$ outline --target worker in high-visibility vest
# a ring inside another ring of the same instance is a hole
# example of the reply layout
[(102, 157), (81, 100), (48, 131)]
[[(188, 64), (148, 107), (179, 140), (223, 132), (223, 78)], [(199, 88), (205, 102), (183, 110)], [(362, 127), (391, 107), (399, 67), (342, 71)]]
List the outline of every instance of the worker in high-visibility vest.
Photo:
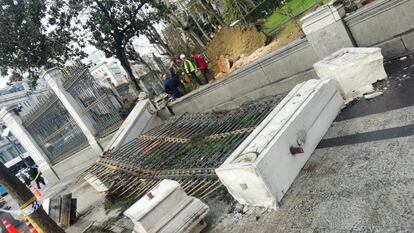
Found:
[(196, 67), (191, 60), (187, 59), (185, 55), (181, 53), (180, 58), (183, 63), (183, 68), (185, 73), (190, 76), (191, 79), (195, 81), (200, 85), (202, 85), (202, 83), (198, 77), (197, 78), (196, 71)]

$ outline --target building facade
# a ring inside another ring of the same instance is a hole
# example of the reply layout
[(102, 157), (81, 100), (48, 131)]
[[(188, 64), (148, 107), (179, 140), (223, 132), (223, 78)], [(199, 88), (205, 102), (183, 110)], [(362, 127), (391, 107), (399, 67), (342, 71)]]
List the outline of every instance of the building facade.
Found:
[[(20, 106), (21, 111), (20, 114), (24, 115), (27, 111), (39, 101), (46, 92), (46, 88), (44, 83), (40, 79), (37, 89), (38, 90), (30, 91), (28, 85), (23, 81), (17, 82), (10, 86), (5, 87), (0, 89), (0, 109), (4, 107), (9, 107), (15, 105)], [(26, 154), (26, 151), (23, 147), (14, 136), (10, 136), (7, 138), (0, 137), (0, 161), (4, 164), (9, 163), (19, 157), (19, 154)], [(0, 136), (3, 130), (3, 123), (0, 122)], [(12, 141), (13, 145), (8, 141)]]
[(90, 68), (90, 72), (97, 81), (102, 85), (107, 86), (107, 80), (109, 80), (113, 85), (118, 86), (120, 85), (128, 82), (126, 74), (123, 68), (119, 65), (117, 61), (102, 61)]

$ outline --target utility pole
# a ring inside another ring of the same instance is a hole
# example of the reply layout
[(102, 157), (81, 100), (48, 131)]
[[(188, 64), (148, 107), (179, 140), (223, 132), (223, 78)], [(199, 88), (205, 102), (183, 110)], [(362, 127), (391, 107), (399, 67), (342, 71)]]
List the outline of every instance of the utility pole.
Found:
[(32, 192), (16, 177), (10, 173), (8, 169), (0, 162), (0, 183), (5, 187), (8, 192), (18, 204), (22, 210), (27, 216), (32, 225), (37, 229), (39, 233), (65, 233), (46, 213), (43, 209), (40, 203), (36, 199)]

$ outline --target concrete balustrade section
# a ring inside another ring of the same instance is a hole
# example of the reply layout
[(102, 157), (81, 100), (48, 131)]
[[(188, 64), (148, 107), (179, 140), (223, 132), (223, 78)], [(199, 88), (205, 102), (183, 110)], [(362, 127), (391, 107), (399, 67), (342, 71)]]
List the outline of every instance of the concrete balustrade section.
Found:
[(383, 54), (386, 59), (391, 59), (403, 56), (414, 52), (414, 0), (376, 0), (344, 18), (344, 20), (358, 47), (379, 47), (383, 49)]
[(353, 47), (354, 45), (353, 39), (346, 27), (342, 19), (345, 15), (345, 9), (343, 4), (332, 2), (318, 8), (318, 9), (302, 18), (301, 20), (303, 23), (302, 28), (308, 40), (314, 49), (319, 58), (321, 59), (342, 48), (347, 47)]
[(148, 99), (138, 101), (134, 108), (129, 114), (112, 138), (108, 145), (106, 146), (105, 151), (111, 150), (115, 150), (136, 138), (142, 133), (156, 126), (161, 123), (161, 119), (156, 115), (156, 110), (155, 108)]
[(134, 224), (134, 232), (145, 233), (150, 233), (154, 232), (163, 233), (177, 232), (196, 233), (201, 232), (206, 226), (204, 219), (209, 210), (209, 207), (197, 199), (186, 194), (178, 182), (170, 180), (163, 180), (149, 192), (124, 212), (124, 215), (130, 218)]
[(337, 88), (336, 82), (332, 80), (310, 80), (297, 85), (265, 119), (216, 171), (221, 182), (225, 185), (229, 192), (239, 203), (249, 205), (275, 209), (306, 162), (338, 114), (343, 104), (343, 100)]

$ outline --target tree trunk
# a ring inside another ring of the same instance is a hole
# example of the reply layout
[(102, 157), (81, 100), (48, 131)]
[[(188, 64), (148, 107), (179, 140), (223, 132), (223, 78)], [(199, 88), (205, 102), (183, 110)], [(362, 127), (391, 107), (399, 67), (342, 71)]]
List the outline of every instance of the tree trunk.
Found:
[[(18, 204), (20, 206), (24, 205), (28, 201), (34, 197), (33, 193), (15, 176), (11, 174), (7, 168), (0, 162), (0, 183), (5, 187), (8, 192)], [(41, 206), (36, 210), (32, 214), (28, 216), (30, 220), (38, 229), (43, 231), (43, 232), (64, 233), (64, 230), (59, 227), (46, 213)]]
[(127, 58), (125, 49), (124, 48), (122, 42), (118, 42), (117, 44), (116, 51), (116, 56), (120, 62), (122, 67), (124, 68), (127, 73), (128, 76), (133, 85), (134, 91), (137, 95), (138, 96), (140, 88), (138, 82), (135, 77), (132, 70), (131, 66)]

